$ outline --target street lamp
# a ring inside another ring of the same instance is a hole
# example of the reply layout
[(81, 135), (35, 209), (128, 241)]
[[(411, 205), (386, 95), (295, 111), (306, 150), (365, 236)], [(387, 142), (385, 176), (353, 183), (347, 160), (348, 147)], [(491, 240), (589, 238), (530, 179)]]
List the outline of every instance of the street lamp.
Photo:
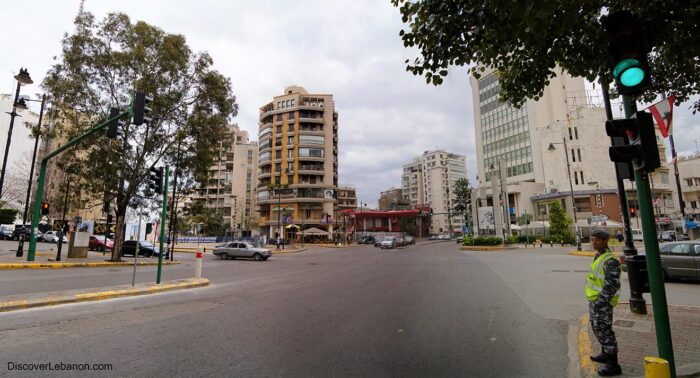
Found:
[(28, 109), (23, 99), (19, 99), (20, 87), (24, 85), (32, 84), (33, 82), (26, 68), (20, 68), (20, 73), (14, 76), (17, 82), (15, 96), (13, 102), (13, 108), (11, 112), (6, 112), (11, 116), (5, 151), (2, 166), (0, 173), (0, 198), (2, 198), (4, 180), (6, 172), (6, 168), (15, 118), (18, 115), (17, 110), (23, 110)]
[[(43, 114), (46, 101), (46, 95), (43, 95), (41, 101), (40, 99), (41, 105), (38, 122), (36, 128), (36, 132), (34, 133), (35, 141), (31, 165), (30, 168), (30, 174), (28, 180), (28, 186), (26, 196), (24, 211), (23, 210), (22, 234), (19, 238), (18, 248), (16, 252), (16, 257), (23, 257), (24, 237), (25, 234), (24, 229), (26, 226), (26, 222), (31, 192), (34, 172), (34, 168), (41, 130)], [(29, 99), (29, 101), (40, 101), (38, 100), (33, 100)], [(22, 101), (23, 105), (24, 101)], [(8, 142), (9, 144), (9, 137)]]
[(556, 143), (554, 142), (549, 144), (548, 151), (552, 152), (556, 150), (555, 144), (560, 144), (564, 146), (565, 153), (567, 166), (567, 173), (570, 186), (570, 191), (572, 203), (576, 237), (577, 250), (581, 251), (581, 241), (580, 232), (577, 219), (577, 213), (575, 200), (572, 182), (571, 175), (571, 171), (569, 159), (567, 143), (566, 142), (566, 138), (562, 138), (563, 143)]

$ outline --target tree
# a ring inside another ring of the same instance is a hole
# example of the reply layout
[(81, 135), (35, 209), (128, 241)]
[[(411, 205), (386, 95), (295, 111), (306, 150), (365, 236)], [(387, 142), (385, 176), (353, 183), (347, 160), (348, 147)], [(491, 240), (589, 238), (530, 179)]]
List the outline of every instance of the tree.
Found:
[(571, 226), (573, 223), (571, 217), (567, 214), (562, 206), (560, 201), (553, 201), (549, 203), (549, 212), (550, 234), (553, 240), (557, 241), (562, 240), (567, 242), (573, 240), (573, 235), (571, 231)]
[(472, 229), (471, 222), (471, 192), (472, 188), (468, 179), (466, 178), (461, 178), (456, 181), (452, 190), (454, 197), (452, 211), (459, 214), (463, 214), (465, 223), (468, 225), (470, 230)]
[[(393, 5), (399, 8), (407, 28), (399, 33), (406, 47), (417, 47), (421, 55), (411, 63), (406, 59), (407, 69), (415, 75), (424, 75), (428, 83), (439, 85), (447, 75), (449, 66), (468, 66), (469, 72), (478, 78), (485, 66), (494, 68), (499, 72), (500, 100), (520, 107), (527, 97), (537, 99), (543, 95), (544, 88), (555, 75), (553, 68), (558, 64), (573, 75), (584, 77), (590, 81), (610, 77), (610, 69), (606, 63), (608, 39), (600, 19), (610, 12), (627, 9), (640, 17), (645, 40), (652, 51), (649, 62), (653, 77), (653, 85), (644, 93), (643, 100), (651, 102), (659, 92), (673, 93), (680, 102), (699, 92), (700, 74), (700, 45), (697, 41), (697, 21), (700, 17), (700, 3), (676, 0), (641, 2), (626, 0), (613, 2), (605, 1), (557, 1), (521, 2), (421, 0), (417, 1), (391, 0)], [(694, 103), (694, 110), (700, 110), (700, 100)]]
[[(139, 126), (123, 123), (119, 127), (122, 136), (115, 140), (97, 136), (80, 144), (67, 160), (67, 167), (76, 171), (81, 180), (81, 189), (98, 199), (106, 195), (114, 200), (116, 210), (117, 235), (112, 260), (117, 262), (120, 258), (126, 212), (129, 206), (134, 206), (133, 198), (138, 195), (155, 199), (155, 207), (161, 197), (141, 188), (151, 167), (164, 164), (172, 165), (180, 149), (180, 177), (191, 177), (201, 182), (206, 181), (215, 150), (208, 148), (225, 139), (228, 124), (238, 110), (229, 79), (212, 69), (213, 60), (207, 53), (193, 53), (182, 35), (170, 34), (141, 20), (133, 24), (127, 15), (119, 13), (108, 14), (99, 24), (90, 13), (85, 12), (75, 20), (76, 29), (72, 35), (66, 34), (62, 42), (62, 54), (58, 62), (51, 67), (43, 83), (44, 88), (52, 95), (53, 108), (58, 112), (56, 126), (60, 134), (69, 139), (83, 132), (105, 117), (111, 107), (125, 108), (129, 106), (133, 91), (141, 91), (154, 96), (152, 121)], [(173, 146), (181, 143), (179, 150)]]
[(526, 225), (534, 219), (534, 215), (532, 214), (526, 213), (516, 218), (516, 222), (519, 226), (523, 226)]
[(19, 210), (15, 209), (2, 208), (1, 210), (0, 208), (0, 224), (14, 224), (19, 213), (20, 213)]

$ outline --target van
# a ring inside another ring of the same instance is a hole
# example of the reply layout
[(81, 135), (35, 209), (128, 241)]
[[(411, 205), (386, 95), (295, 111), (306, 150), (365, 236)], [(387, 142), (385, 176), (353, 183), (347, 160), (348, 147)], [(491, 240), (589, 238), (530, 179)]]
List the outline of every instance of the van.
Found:
[(633, 241), (643, 241), (643, 234), (641, 230), (639, 229), (632, 229), (631, 232)]
[(4, 225), (0, 225), (0, 239), (6, 240), (10, 240), (13, 238), (13, 234), (15, 229), (15, 225), (6, 224)]

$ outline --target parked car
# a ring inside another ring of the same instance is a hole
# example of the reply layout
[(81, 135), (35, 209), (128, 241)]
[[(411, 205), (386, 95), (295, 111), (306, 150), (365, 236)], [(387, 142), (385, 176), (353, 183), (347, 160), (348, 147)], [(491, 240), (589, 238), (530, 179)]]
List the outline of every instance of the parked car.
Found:
[(91, 235), (89, 241), (89, 249), (94, 250), (102, 251), (109, 250), (113, 250), (113, 240), (107, 239), (106, 245), (104, 241), (106, 236), (102, 235)]
[(643, 234), (641, 230), (639, 229), (632, 229), (631, 232), (633, 241), (643, 241)]
[(428, 238), (428, 240), (436, 240), (438, 236), (436, 235), (430, 235)]
[(15, 229), (15, 225), (6, 224), (8, 225), (0, 225), (0, 239), (5, 240), (9, 240), (13, 239), (13, 234)]
[(447, 234), (440, 234), (442, 235), (438, 235), (436, 239), (439, 240), (450, 240), (452, 239), (451, 235)]
[(248, 258), (252, 258), (257, 261), (263, 261), (268, 259), (271, 255), (271, 250), (263, 248), (255, 248), (251, 242), (235, 241), (234, 242), (230, 242), (220, 247), (216, 247), (213, 252), (214, 255), (219, 256), (222, 260), (233, 259), (239, 257)]
[(384, 238), (383, 237), (379, 237), (374, 239), (374, 246), (377, 247), (381, 247), (381, 243)]
[[(47, 231), (43, 236), (43, 241), (51, 243), (56, 243), (59, 239), (59, 235), (58, 237), (57, 231)], [(67, 238), (63, 235), (62, 240), (63, 243), (67, 243)]]
[[(700, 279), (700, 240), (695, 240), (691, 241), (683, 241), (663, 243), (659, 246), (661, 263), (662, 268), (665, 280), (680, 279)], [(625, 259), (624, 255), (620, 255), (620, 260), (624, 271), (626, 271)], [(641, 255), (645, 254), (644, 249), (637, 252)]]
[[(272, 238), (267, 241), (268, 246), (269, 245), (277, 245), (277, 239), (273, 238)], [(281, 241), (281, 245), (287, 245), (289, 244), (289, 240), (287, 239), (280, 239)]]
[(374, 238), (373, 236), (363, 236), (358, 240), (358, 244), (374, 244), (375, 239)]
[(661, 231), (659, 235), (659, 241), (662, 242), (676, 241), (676, 233), (673, 231)]
[(383, 249), (387, 248), (390, 249), (396, 248), (398, 244), (398, 241), (396, 237), (393, 237), (389, 236), (391, 237), (386, 237), (381, 241), (380, 248)]
[(415, 239), (411, 236), (405, 236), (404, 238), (406, 246), (407, 245), (415, 245)]
[(29, 227), (23, 228), (25, 227), (18, 226), (13, 232), (13, 234), (12, 239), (18, 241), (19, 241), (20, 237), (23, 237), (25, 241), (30, 240), (31, 236), (31, 228)]
[[(149, 257), (158, 256), (159, 252), (155, 250), (155, 246), (151, 243), (147, 241), (140, 241), (139, 250), (139, 256), (144, 256)], [(127, 240), (122, 243), (122, 255), (134, 256), (136, 252), (137, 241), (133, 240)]]

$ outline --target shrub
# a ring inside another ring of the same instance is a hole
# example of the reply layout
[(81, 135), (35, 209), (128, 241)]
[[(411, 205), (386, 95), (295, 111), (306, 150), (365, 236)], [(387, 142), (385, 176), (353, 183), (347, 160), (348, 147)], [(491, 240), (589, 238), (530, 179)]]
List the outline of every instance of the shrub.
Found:
[(519, 239), (518, 236), (513, 235), (506, 237), (506, 244), (515, 244), (519, 243)]

